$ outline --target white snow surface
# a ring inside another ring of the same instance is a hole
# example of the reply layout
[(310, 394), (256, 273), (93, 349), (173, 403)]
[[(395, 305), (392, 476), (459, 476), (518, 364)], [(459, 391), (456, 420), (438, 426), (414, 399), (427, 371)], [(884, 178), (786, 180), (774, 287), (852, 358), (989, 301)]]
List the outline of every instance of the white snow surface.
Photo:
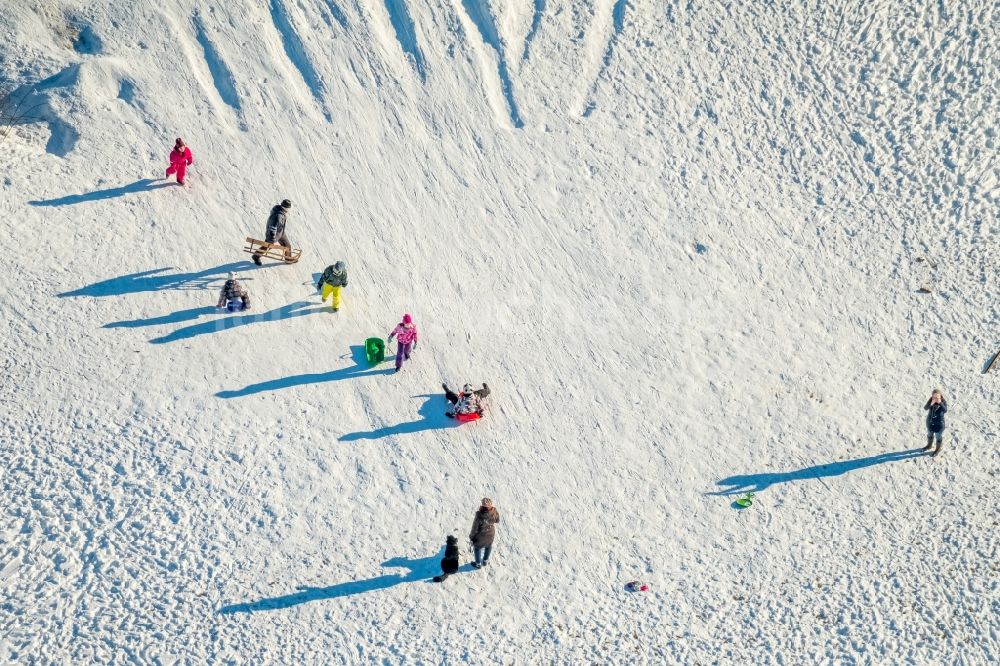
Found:
[[(625, 0), (167, 0), (163, 2), (0, 0), (0, 78), (31, 115), (0, 142), (0, 217), (5, 225), (2, 282), (0, 660), (6, 663), (467, 663), (994, 664), (1000, 653), (998, 536), (1000, 371), (982, 372), (1000, 344), (998, 107), (1000, 10), (995, 2), (721, 2)], [(431, 585), (447, 534), (465, 539), (481, 496), (493, 497), (502, 517), (492, 564)], [(245, 236), (261, 237), (268, 208), (287, 196), (294, 202), (287, 233), (304, 254), (300, 264), (252, 266), (240, 249)], [(401, 373), (367, 366), (359, 353), (365, 337), (385, 335), (406, 311), (420, 327), (420, 346)], [(457, 427), (444, 418), (440, 383), (488, 382), (493, 391), (486, 419)], [(924, 457), (924, 401), (939, 387), (950, 403), (943, 454)], [(313, 289), (317, 273), (340, 258), (350, 269), (344, 309), (334, 315)], [(239, 271), (255, 303), (250, 314), (221, 314), (212, 307), (228, 271)], [(196, 156), (185, 188), (161, 180), (174, 137), (184, 136)], [(737, 511), (732, 500), (754, 489), (754, 506)], [(635, 578), (651, 584), (646, 594), (623, 590)]]

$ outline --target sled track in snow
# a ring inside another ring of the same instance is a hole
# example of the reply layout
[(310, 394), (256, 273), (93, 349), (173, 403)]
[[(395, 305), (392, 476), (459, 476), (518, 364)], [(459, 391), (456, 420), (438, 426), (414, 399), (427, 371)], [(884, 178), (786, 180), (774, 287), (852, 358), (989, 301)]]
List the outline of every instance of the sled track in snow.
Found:
[(222, 101), (239, 114), (241, 110), (240, 99), (235, 86), (235, 79), (231, 71), (223, 60), (214, 44), (208, 36), (203, 22), (199, 16), (195, 15), (192, 20), (194, 26), (196, 39), (202, 49), (206, 64), (217, 92)]
[(385, 0), (385, 7), (398, 42), (404, 54), (408, 56), (421, 80), (426, 80), (426, 66), (424, 58), (416, 38), (415, 24), (404, 0)]
[(496, 25), (485, 0), (461, 0), (462, 5), (468, 17), (476, 27), (484, 43), (494, 51), (498, 61), (498, 74), (501, 91), (507, 104), (510, 120), (514, 127), (520, 129), (524, 125), (514, 96), (512, 83), (504, 50)]
[[(323, 0), (323, 2), (330, 15), (337, 24), (345, 31), (351, 29), (346, 14), (334, 0)], [(325, 21), (329, 27), (333, 27), (328, 18), (325, 12), (322, 12)]]
[(322, 79), (311, 62), (301, 38), (294, 26), (286, 8), (280, 0), (270, 0), (270, 13), (273, 24), (279, 35), (286, 54), (291, 63), (298, 72), (313, 98), (328, 122), (332, 122), (332, 117), (326, 106), (324, 97), (325, 89)]
[(526, 36), (522, 54), (522, 60), (526, 61), (529, 57), (530, 48), (539, 30), (546, 6), (546, 0), (533, 0), (533, 10), (532, 21), (528, 32)]
[(595, 91), (602, 77), (612, 61), (616, 44), (624, 28), (625, 13), (628, 5), (628, 0), (616, 0), (611, 9), (611, 31), (601, 59), (601, 63), (587, 96), (587, 101), (582, 115), (586, 118), (590, 116), (596, 108), (596, 102), (592, 99)]

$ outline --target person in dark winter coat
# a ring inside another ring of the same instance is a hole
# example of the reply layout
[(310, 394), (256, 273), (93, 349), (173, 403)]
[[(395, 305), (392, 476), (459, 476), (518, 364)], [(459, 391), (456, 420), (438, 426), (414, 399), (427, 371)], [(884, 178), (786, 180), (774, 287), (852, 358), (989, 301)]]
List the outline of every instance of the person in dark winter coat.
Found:
[(324, 285), (328, 285), (336, 287), (346, 287), (348, 284), (345, 261), (338, 261), (333, 264), (326, 267), (323, 272), (317, 284), (318, 290)]
[(447, 384), (442, 384), (446, 398), (450, 403), (454, 405), (454, 408), (445, 414), (450, 418), (454, 418), (458, 415), (475, 414), (482, 415), (484, 408), (484, 399), (490, 395), (490, 390), (486, 383), (482, 383), (482, 388), (477, 390), (473, 389), (472, 385), (467, 383), (463, 387), (462, 392), (456, 393), (448, 388)]
[(250, 309), (250, 301), (248, 293), (244, 287), (239, 283), (235, 272), (231, 272), (223, 286), (217, 305), (218, 308), (225, 308), (232, 312), (246, 310)]
[(924, 408), (928, 413), (926, 418), (927, 432), (928, 430), (927, 443), (923, 450), (927, 450), (931, 449), (932, 445), (936, 445), (931, 455), (935, 456), (940, 452), (942, 444), (943, 434), (945, 427), (945, 414), (947, 411), (947, 403), (942, 394), (939, 390), (935, 389)]
[(337, 261), (336, 263), (327, 267), (322, 274), (317, 284), (317, 289), (321, 290), (321, 299), (325, 302), (328, 297), (331, 298), (331, 304), (334, 312), (338, 311), (342, 304), (341, 292), (348, 284), (348, 278), (346, 270), (346, 264), (342, 261)]
[(475, 560), (473, 566), (478, 569), (487, 566), (491, 554), (496, 532), (495, 525), (501, 520), (498, 512), (489, 498), (483, 498), (480, 506), (476, 513), (469, 538), (474, 551)]
[(460, 566), (458, 540), (454, 535), (449, 535), (446, 540), (445, 554), (440, 564), (442, 570), (442, 574), (434, 578), (434, 582), (441, 582), (447, 579), (451, 575), (456, 573)]
[[(287, 215), (291, 208), (291, 204), (290, 200), (286, 199), (279, 204), (273, 207), (267, 221), (265, 236), (265, 241), (269, 243), (275, 243), (284, 247), (286, 260), (288, 262), (291, 258), (291, 243), (287, 235), (286, 230)], [(261, 256), (265, 250), (257, 250), (252, 256), (252, 259), (256, 265), (261, 266)]]

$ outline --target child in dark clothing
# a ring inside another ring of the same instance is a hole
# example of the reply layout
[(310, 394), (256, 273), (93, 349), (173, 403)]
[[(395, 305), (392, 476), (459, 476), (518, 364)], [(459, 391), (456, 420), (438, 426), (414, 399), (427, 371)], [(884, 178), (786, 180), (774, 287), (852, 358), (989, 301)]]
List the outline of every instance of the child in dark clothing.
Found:
[(226, 308), (229, 312), (234, 312), (246, 310), (250, 309), (250, 299), (248, 293), (238, 280), (235, 272), (231, 272), (221, 291), (217, 306), (219, 308)]
[(941, 450), (945, 420), (944, 416), (947, 411), (947, 403), (942, 394), (939, 390), (935, 389), (924, 408), (928, 412), (926, 420), (927, 429), (928, 433), (927, 438), (927, 443), (923, 450), (929, 450), (936, 443), (934, 450), (930, 454), (935, 457)]

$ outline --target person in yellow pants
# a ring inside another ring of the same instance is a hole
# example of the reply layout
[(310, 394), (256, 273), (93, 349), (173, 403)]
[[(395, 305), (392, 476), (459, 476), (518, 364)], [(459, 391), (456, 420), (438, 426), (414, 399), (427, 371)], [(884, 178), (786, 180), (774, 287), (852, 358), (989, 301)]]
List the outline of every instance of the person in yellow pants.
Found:
[(338, 311), (342, 304), (341, 291), (342, 287), (338, 286), (334, 286), (328, 283), (322, 285), (322, 300), (325, 301), (332, 296), (331, 304), (334, 311)]
[(337, 261), (336, 263), (327, 267), (324, 271), (317, 285), (317, 289), (321, 290), (321, 297), (324, 302), (331, 297), (331, 304), (334, 312), (338, 311), (342, 305), (342, 300), (341, 291), (348, 285), (346, 266), (343, 261)]

